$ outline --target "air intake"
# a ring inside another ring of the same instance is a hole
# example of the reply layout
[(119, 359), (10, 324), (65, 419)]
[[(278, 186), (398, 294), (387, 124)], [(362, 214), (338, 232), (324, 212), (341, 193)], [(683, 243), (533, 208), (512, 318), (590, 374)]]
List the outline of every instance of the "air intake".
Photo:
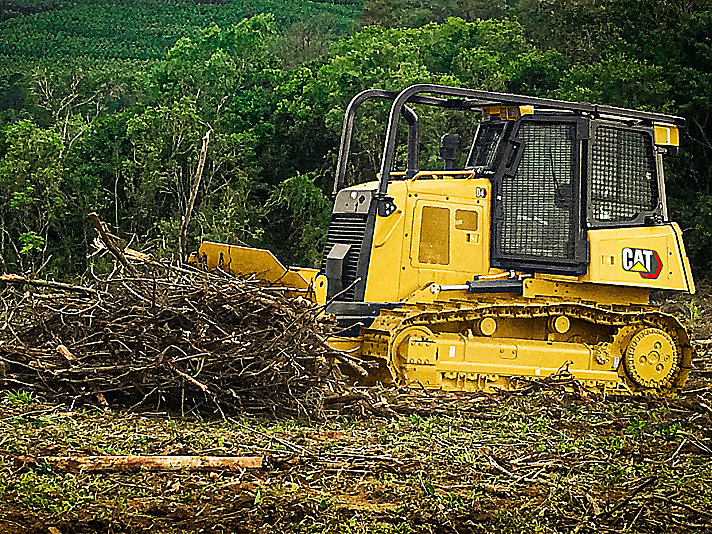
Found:
[[(326, 259), (333, 246), (337, 244), (351, 245), (344, 262), (341, 287), (346, 288), (352, 285), (357, 278), (357, 269), (366, 227), (367, 214), (353, 213), (333, 213), (330, 224), (322, 261), (321, 272), (326, 273)], [(354, 301), (355, 287), (351, 287), (338, 298), (342, 301)]]

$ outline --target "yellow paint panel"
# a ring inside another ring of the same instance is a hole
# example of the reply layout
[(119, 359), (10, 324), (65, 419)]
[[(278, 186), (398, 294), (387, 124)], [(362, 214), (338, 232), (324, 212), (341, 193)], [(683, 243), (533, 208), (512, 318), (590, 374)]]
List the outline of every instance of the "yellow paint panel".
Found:
[(391, 237), (396, 228), (402, 227), (402, 225), (404, 214), (402, 209), (397, 209), (394, 213), (389, 216), (384, 218), (380, 218), (379, 223), (375, 229), (373, 245), (376, 248), (382, 247)]
[[(377, 217), (374, 232), (374, 248), (372, 249), (368, 275), (366, 280), (365, 301), (374, 302), (393, 302), (401, 300), (398, 283), (401, 269), (401, 256), (404, 240), (410, 239), (407, 236), (412, 215), (407, 211), (410, 209), (407, 200), (407, 186), (405, 181), (395, 181), (389, 184), (388, 195), (392, 197), (398, 209), (389, 217)], [(370, 183), (370, 187), (376, 187), (376, 183)]]
[(540, 299), (547, 299), (551, 297), (569, 300), (583, 300), (595, 302), (599, 304), (648, 304), (650, 289), (642, 287), (624, 287), (611, 285), (607, 283), (581, 283), (576, 279), (565, 281), (556, 275), (542, 274), (536, 274), (534, 278), (524, 280), (523, 296), (527, 298)]
[(590, 230), (588, 234), (591, 261), (588, 273), (580, 281), (626, 286), (680, 290), (693, 293), (695, 289), (688, 260), (685, 252), (680, 229), (675, 223), (658, 226), (600, 229)]
[(211, 242), (204, 242), (200, 245), (198, 253), (201, 262), (209, 269), (220, 267), (236, 275), (245, 277), (254, 276), (268, 284), (298, 289), (308, 289), (311, 282), (318, 273), (315, 269), (292, 267), (288, 269), (280, 263), (274, 255), (268, 250), (244, 247)]
[[(491, 183), (485, 179), (477, 179), (469, 170), (433, 173), (421, 173), (413, 179), (393, 181), (389, 184), (388, 191), (398, 209), (389, 217), (377, 217), (374, 232), (374, 242), (366, 285), (365, 300), (369, 302), (398, 302), (432, 282), (443, 285), (462, 284), (477, 274), (490, 274), (489, 248)], [(421, 222), (423, 207), (438, 208), (443, 212), (449, 211), (448, 224), (421, 238), (435, 247), (443, 247), (449, 239), (448, 263), (420, 263)]]

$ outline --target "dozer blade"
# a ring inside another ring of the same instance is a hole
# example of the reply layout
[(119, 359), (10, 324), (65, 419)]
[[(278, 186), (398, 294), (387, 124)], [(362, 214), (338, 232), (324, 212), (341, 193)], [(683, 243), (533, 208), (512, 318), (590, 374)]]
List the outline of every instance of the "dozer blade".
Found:
[(202, 242), (197, 253), (190, 256), (189, 262), (203, 266), (209, 269), (219, 267), (235, 275), (243, 277), (255, 277), (266, 285), (284, 287), (300, 291), (306, 292), (308, 297), (318, 303), (323, 303), (326, 291), (326, 280), (320, 279), (318, 270), (291, 266), (287, 268), (268, 250), (211, 242)]

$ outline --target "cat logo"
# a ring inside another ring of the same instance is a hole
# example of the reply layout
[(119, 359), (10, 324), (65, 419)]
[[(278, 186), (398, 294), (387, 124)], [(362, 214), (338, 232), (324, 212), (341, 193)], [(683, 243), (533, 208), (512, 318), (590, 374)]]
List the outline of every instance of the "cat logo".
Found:
[(622, 253), (622, 266), (625, 271), (639, 272), (642, 278), (651, 279), (657, 279), (662, 269), (662, 262), (656, 250), (629, 248), (623, 248)]

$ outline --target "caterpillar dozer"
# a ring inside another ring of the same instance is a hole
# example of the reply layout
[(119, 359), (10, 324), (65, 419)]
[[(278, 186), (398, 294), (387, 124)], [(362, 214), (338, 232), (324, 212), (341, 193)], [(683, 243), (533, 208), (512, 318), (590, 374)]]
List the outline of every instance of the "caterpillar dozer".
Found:
[[(309, 296), (337, 319), (342, 331), (328, 342), (370, 372), (364, 381), (405, 384), (456, 391), (489, 391), (515, 389), (538, 377), (567, 376), (589, 390), (608, 394), (670, 396), (680, 392), (689, 374), (693, 353), (685, 326), (650, 302), (650, 290), (663, 289), (695, 293), (694, 285), (679, 226), (668, 219), (662, 157), (678, 153), (681, 117), (621, 108), (420, 83), (398, 93), (374, 89), (357, 94), (346, 109), (333, 191), (334, 205), (320, 270), (283, 267), (269, 251), (204, 242), (193, 259), (209, 267), (220, 266), (241, 275), (256, 275), (268, 283), (289, 287)], [(378, 180), (346, 187), (345, 180), (355, 116), (360, 105), (371, 98), (391, 102)], [(466, 156), (458, 159), (458, 135), (445, 133), (439, 143), (444, 170), (418, 170), (420, 141), (417, 105), (461, 111), (477, 129)], [(404, 170), (393, 170), (397, 147), (407, 156)]]

